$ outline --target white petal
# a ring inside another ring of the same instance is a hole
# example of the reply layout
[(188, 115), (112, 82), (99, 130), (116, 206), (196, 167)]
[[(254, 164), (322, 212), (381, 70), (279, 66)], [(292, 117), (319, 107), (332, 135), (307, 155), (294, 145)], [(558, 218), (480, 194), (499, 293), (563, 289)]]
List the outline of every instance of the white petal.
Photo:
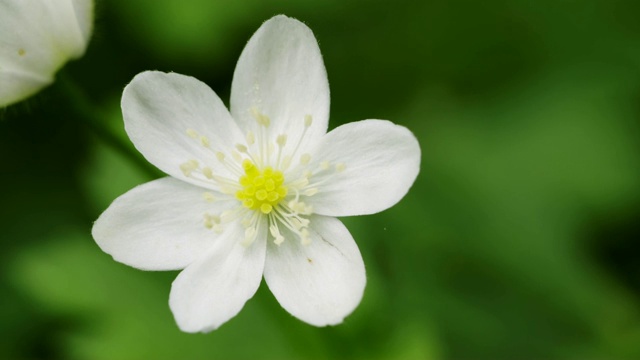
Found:
[[(30, 1), (7, 0), (0, 2), (0, 84), (4, 84), (0, 93), (0, 106), (8, 105), (32, 94), (52, 82), (55, 72), (70, 59), (82, 56), (86, 49), (90, 35), (93, 21), (93, 0), (52, 0)], [(25, 82), (16, 81), (15, 73), (27, 75)], [(43, 81), (29, 81), (34, 78), (45, 80)]]
[(330, 217), (314, 216), (311, 220), (310, 236), (311, 244), (302, 246), (299, 240), (289, 232), (284, 233), (285, 241), (279, 246), (269, 242), (264, 275), (269, 288), (283, 307), (294, 316), (310, 324), (317, 326), (334, 325), (339, 323), (356, 308), (362, 297), (366, 281), (364, 264), (358, 248), (347, 229), (339, 220)]
[(245, 131), (255, 128), (256, 122), (251, 112), (254, 108), (271, 119), (269, 131), (273, 137), (283, 133), (289, 135), (288, 147), (292, 150), (298, 139), (302, 136), (306, 115), (311, 115), (312, 123), (306, 135), (300, 153), (326, 132), (329, 113), (329, 90), (326, 72), (317, 42), (311, 30), (299, 21), (280, 15), (265, 22), (251, 38), (242, 53), (235, 70), (231, 93), (231, 113)]
[(260, 228), (255, 242), (247, 247), (240, 245), (244, 235), (242, 227), (236, 222), (235, 226), (231, 227), (222, 234), (217, 244), (194, 263), (181, 272), (172, 285), (169, 303), (177, 323), (181, 330), (188, 332), (207, 332), (215, 329), (237, 314), (242, 308), (247, 300), (254, 295), (260, 283), (264, 266), (266, 245), (266, 233), (264, 224)]
[[(343, 125), (333, 130), (324, 137), (312, 156), (314, 163), (310, 166), (317, 166), (324, 161), (328, 161), (332, 168), (324, 174), (331, 177), (319, 187), (319, 192), (307, 200), (318, 214), (333, 216), (345, 216), (370, 214), (382, 211), (396, 204), (406, 194), (413, 183), (419, 171), (421, 152), (417, 139), (407, 128), (382, 120), (364, 120)], [(344, 171), (336, 171), (333, 166), (343, 166), (338, 164), (343, 164)], [(321, 177), (312, 181), (323, 181)]]
[(41, 77), (37, 74), (6, 69), (0, 66), (0, 84), (3, 84), (0, 88), (0, 107), (18, 102), (34, 94), (46, 86), (53, 82), (53, 78), (45, 78)]
[(93, 11), (94, 5), (93, 0), (72, 0), (74, 11), (79, 29), (82, 36), (85, 44), (85, 49), (88, 42), (92, 32), (93, 24)]
[(205, 190), (172, 178), (167, 177), (144, 184), (133, 189), (116, 199), (101, 215), (95, 223), (92, 230), (93, 237), (103, 251), (113, 256), (116, 261), (144, 270), (167, 270), (182, 269), (191, 263), (218, 241), (218, 235), (204, 226), (204, 217), (206, 213), (216, 215), (236, 204), (235, 200), (208, 201), (204, 198)]
[[(230, 156), (229, 151), (235, 144), (243, 140), (238, 128), (220, 99), (207, 85), (195, 78), (178, 74), (148, 71), (139, 74), (125, 88), (121, 103), (126, 131), (134, 144), (147, 160), (169, 175), (196, 184), (204, 185), (190, 177), (186, 177), (179, 167), (190, 160), (197, 160), (199, 165), (211, 167), (217, 174), (237, 179), (237, 175), (231, 174), (216, 158), (216, 151), (227, 151), (227, 160)], [(209, 147), (203, 145), (200, 135), (208, 139)]]

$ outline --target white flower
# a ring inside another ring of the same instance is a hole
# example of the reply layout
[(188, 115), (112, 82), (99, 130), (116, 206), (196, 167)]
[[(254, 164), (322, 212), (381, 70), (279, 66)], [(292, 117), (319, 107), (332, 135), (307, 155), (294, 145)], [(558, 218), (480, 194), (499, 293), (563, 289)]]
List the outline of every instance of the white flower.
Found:
[(294, 316), (313, 325), (322, 326), (340, 323), (360, 302), (366, 282), (364, 265), (357, 246), (347, 229), (334, 217), (377, 213), (397, 203), (408, 191), (419, 171), (420, 153), (418, 142), (408, 129), (382, 120), (366, 120), (343, 125), (326, 134), (329, 112), (329, 90), (325, 69), (317, 43), (310, 29), (299, 21), (282, 16), (276, 16), (263, 24), (246, 46), (237, 65), (232, 86), (230, 113), (209, 86), (193, 78), (172, 73), (146, 72), (137, 75), (124, 91), (122, 101), (126, 131), (138, 150), (151, 162), (170, 176), (137, 187), (115, 200), (94, 224), (93, 235), (100, 248), (120, 262), (145, 270), (184, 269), (173, 283), (170, 296), (170, 305), (180, 329), (188, 332), (211, 331), (236, 315), (257, 290), (263, 274), (267, 284), (281, 305)]
[(0, 0), (0, 107), (20, 101), (32, 95), (53, 82), (55, 73), (69, 60), (84, 55), (91, 34), (93, 19), (93, 0)]

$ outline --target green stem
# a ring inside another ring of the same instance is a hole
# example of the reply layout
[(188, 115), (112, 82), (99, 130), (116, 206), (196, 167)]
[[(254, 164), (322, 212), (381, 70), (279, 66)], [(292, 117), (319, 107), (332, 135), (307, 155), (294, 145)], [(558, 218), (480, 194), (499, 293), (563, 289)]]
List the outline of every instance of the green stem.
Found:
[(56, 81), (57, 85), (62, 89), (69, 99), (69, 102), (71, 106), (92, 132), (109, 146), (120, 153), (131, 161), (152, 178), (156, 178), (162, 175), (157, 169), (140, 156), (140, 154), (117, 134), (107, 125), (109, 118), (105, 115), (103, 111), (95, 106), (70, 76), (63, 71), (58, 74)]

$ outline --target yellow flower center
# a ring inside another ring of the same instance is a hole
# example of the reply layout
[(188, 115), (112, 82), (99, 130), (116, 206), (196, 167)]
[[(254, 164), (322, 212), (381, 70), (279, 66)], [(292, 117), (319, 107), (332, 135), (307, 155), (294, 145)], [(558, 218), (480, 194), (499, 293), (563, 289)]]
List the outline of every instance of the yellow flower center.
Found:
[(245, 174), (239, 178), (239, 182), (243, 189), (236, 192), (236, 198), (241, 201), (244, 207), (254, 210), (258, 210), (265, 214), (269, 214), (273, 209), (287, 194), (287, 187), (283, 185), (284, 181), (284, 177), (281, 171), (274, 170), (268, 166), (261, 171), (251, 160), (245, 159), (242, 164)]

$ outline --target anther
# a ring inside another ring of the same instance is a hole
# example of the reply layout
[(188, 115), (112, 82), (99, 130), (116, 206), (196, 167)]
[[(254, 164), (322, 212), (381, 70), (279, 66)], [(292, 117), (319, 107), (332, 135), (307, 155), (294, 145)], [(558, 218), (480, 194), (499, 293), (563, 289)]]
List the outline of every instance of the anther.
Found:
[(247, 147), (241, 144), (236, 144), (235, 146), (237, 150), (241, 153), (246, 153), (248, 149), (247, 148)]
[(186, 130), (186, 134), (190, 137), (194, 139), (198, 138), (198, 133), (193, 129), (190, 128)]
[(312, 123), (312, 116), (310, 114), (306, 114), (304, 118), (304, 122), (306, 127), (310, 127)]
[(330, 165), (329, 161), (322, 161), (320, 164), (320, 168), (323, 170), (325, 170), (329, 169)]
[(219, 161), (222, 162), (223, 162), (225, 158), (225, 154), (219, 151), (217, 153), (216, 151), (216, 156)]
[(343, 163), (337, 163), (335, 167), (337, 172), (341, 172), (345, 170), (346, 169), (346, 165)]
[(250, 110), (252, 115), (260, 125), (267, 127), (270, 125), (270, 119), (268, 116), (261, 113), (254, 107), (253, 106)]
[(311, 243), (311, 239), (310, 239), (308, 230), (307, 229), (303, 229), (300, 231), (301, 239), (301, 244), (306, 246), (310, 244)]
[(204, 192), (203, 195), (204, 200), (211, 202), (215, 201), (215, 198), (213, 194), (209, 192)]
[(264, 115), (261, 115), (261, 119), (262, 121), (261, 125), (263, 125), (265, 127), (269, 127), (270, 123), (270, 118), (266, 115), (262, 114)]
[(204, 167), (202, 170), (202, 174), (208, 179), (213, 179), (213, 173), (212, 169), (208, 167)]
[(295, 207), (294, 210), (299, 213), (304, 213), (307, 208), (306, 204), (303, 202), (298, 202)]
[[(308, 215), (314, 214), (313, 213), (313, 207), (312, 205), (308, 205), (308, 207), (307, 205), (303, 213), (303, 214)], [(308, 220), (307, 221), (308, 223)]]
[(191, 169), (187, 163), (184, 163), (180, 165), (180, 169), (184, 175), (184, 176), (188, 177), (190, 176), (193, 169)]
[(210, 142), (209, 139), (205, 136), (200, 136), (200, 139), (201, 145), (207, 148), (211, 147), (210, 146)]
[(180, 169), (183, 173), (187, 177), (191, 175), (191, 174), (194, 170), (198, 169), (199, 165), (198, 161), (192, 159), (180, 165)]
[(311, 155), (307, 153), (304, 153), (300, 158), (300, 163), (303, 165), (307, 165), (311, 160)]
[(255, 142), (255, 137), (253, 132), (251, 131), (249, 131), (246, 136), (246, 138), (248, 145), (253, 145)]
[(292, 218), (290, 221), (290, 223), (296, 231), (300, 231), (303, 227), (302, 223), (297, 219), (296, 218)]
[(217, 216), (206, 213), (204, 215), (204, 226), (209, 229), (213, 229), (217, 232), (218, 230), (222, 231), (222, 227), (219, 224), (221, 219)]
[(277, 136), (276, 142), (280, 147), (284, 147), (287, 141), (287, 135), (285, 134), (281, 134)]
[(255, 227), (248, 227), (245, 231), (245, 239), (240, 244), (246, 247), (250, 245), (251, 245), (254, 240), (256, 235), (256, 231)]
[(280, 245), (284, 240), (284, 238), (280, 233), (276, 225), (271, 225), (269, 229), (271, 234), (274, 239), (274, 243), (277, 245)]

